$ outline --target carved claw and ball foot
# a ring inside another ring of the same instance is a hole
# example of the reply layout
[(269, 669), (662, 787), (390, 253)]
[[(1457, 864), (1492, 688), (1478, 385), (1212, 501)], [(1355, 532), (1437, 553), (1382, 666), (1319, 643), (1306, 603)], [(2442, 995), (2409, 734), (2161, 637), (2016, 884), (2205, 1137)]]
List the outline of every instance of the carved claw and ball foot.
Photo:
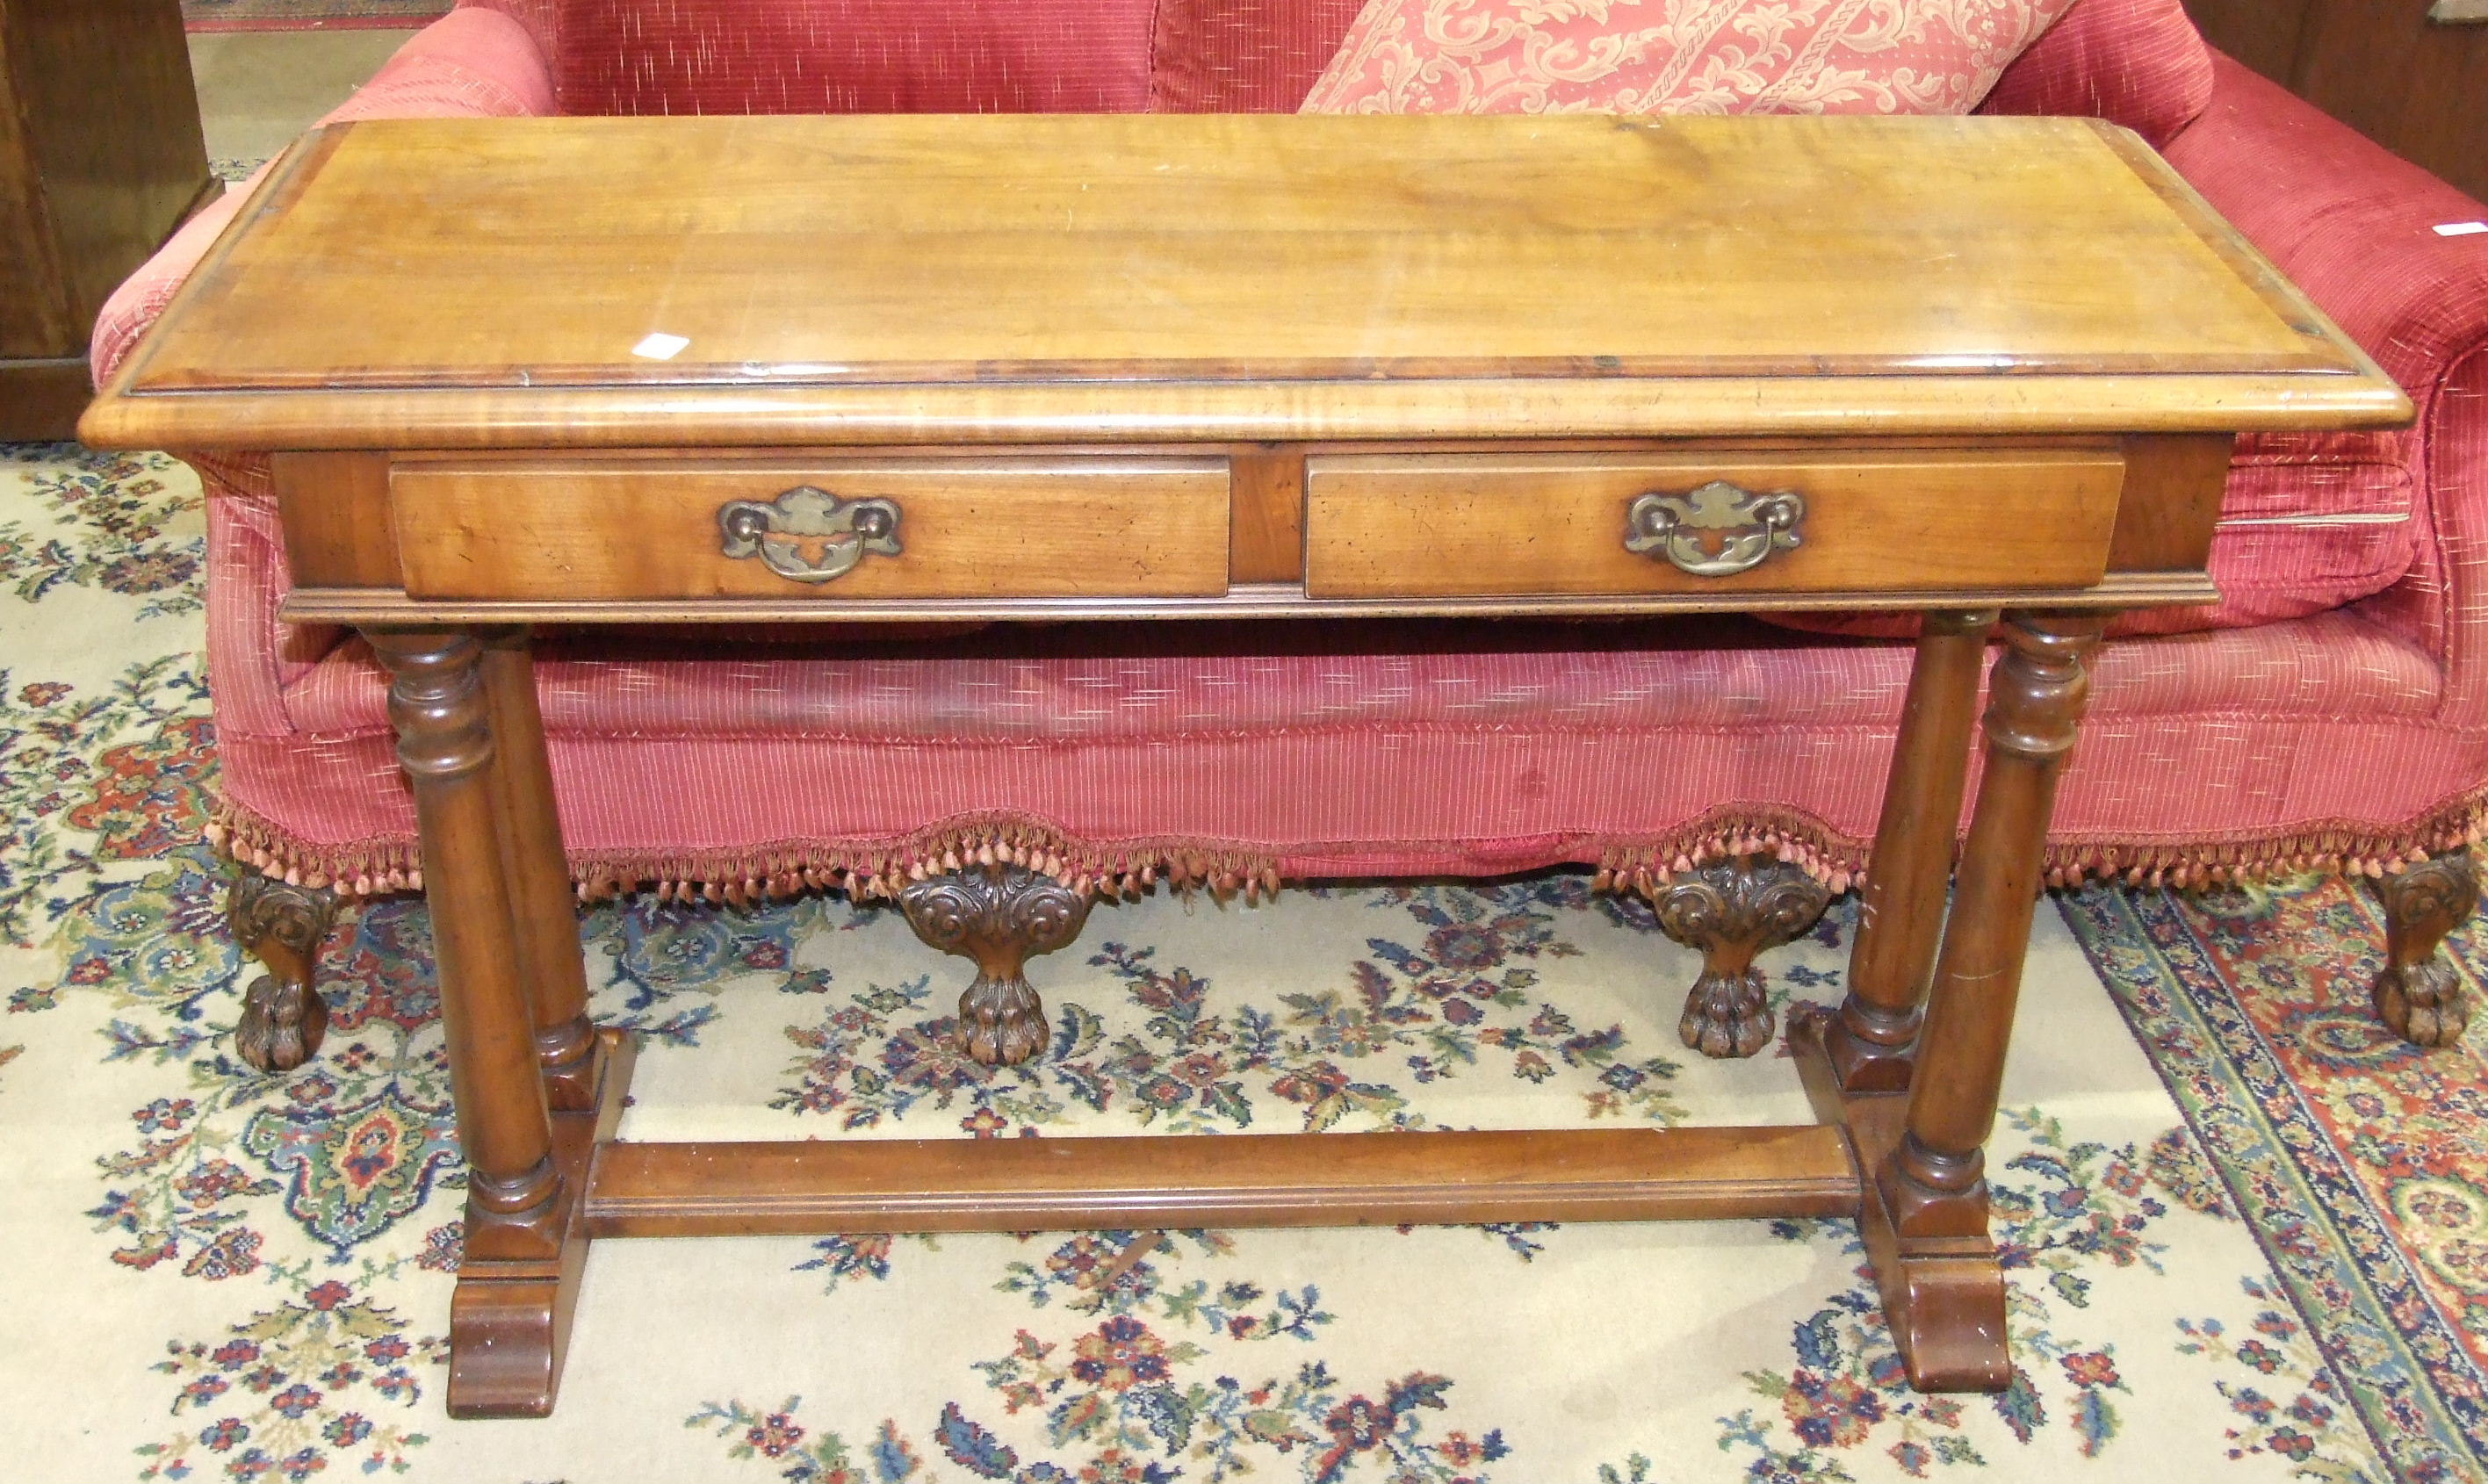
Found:
[(1765, 856), (1741, 855), (1707, 864), (1671, 880), (1652, 895), (1658, 925), (1671, 939), (1704, 953), (1704, 969), (1687, 997), (1678, 1029), (1684, 1045), (1714, 1058), (1753, 1056), (1772, 1041), (1775, 1022), (1767, 998), (1767, 977), (1751, 962), (1759, 951), (1788, 942), (1810, 928), (1829, 904), (1829, 887), (1793, 865)]
[(249, 983), (235, 1036), (235, 1050), (246, 1063), (263, 1072), (285, 1072), (299, 1066), (320, 1049), (329, 1012), (313, 982), (318, 949), (336, 914), (336, 898), (328, 890), (297, 886), (247, 870), (234, 879), (227, 901), (228, 924), (238, 946), (270, 970)]
[(2472, 916), (2480, 896), (2474, 866), (2468, 852), (2456, 852), (2381, 879), (2377, 886), (2387, 921), (2386, 964), (2370, 990), (2376, 1012), (2389, 1027), (2416, 1046), (2434, 1048), (2454, 1044), (2466, 1028), (2469, 1012), (2456, 972), (2439, 950), (2446, 935)]
[(959, 1031), (965, 1051), (980, 1064), (1008, 1066), (1027, 1061), (1045, 1043), (1046, 1027), (1041, 1001), (1023, 974), (1026, 959), (1065, 946), (1077, 937), (1090, 909), (1090, 898), (1041, 873), (1000, 864), (933, 877), (910, 884), (900, 892), (900, 906), (916, 933), (928, 945), (975, 960), (979, 972), (960, 999)]

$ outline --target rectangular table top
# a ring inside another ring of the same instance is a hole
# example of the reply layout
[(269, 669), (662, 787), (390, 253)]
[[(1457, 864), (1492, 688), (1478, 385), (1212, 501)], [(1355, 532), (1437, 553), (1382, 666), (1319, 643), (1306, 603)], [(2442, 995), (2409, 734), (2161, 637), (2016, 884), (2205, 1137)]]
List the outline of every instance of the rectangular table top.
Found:
[(1088, 439), (2163, 431), (2378, 425), (2409, 415), (2400, 391), (2131, 135), (2094, 121), (1976, 118), (906, 116), (367, 122), (307, 139), (264, 186), (91, 415), (91, 437), (188, 447), (333, 447)]

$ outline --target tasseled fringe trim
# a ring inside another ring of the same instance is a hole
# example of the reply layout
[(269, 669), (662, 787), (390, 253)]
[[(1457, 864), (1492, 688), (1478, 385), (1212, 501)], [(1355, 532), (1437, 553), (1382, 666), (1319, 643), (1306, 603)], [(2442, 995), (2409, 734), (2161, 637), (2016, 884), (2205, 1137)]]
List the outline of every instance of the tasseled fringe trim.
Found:
[[(2143, 887), (2203, 888), (2307, 873), (2376, 877), (2398, 873), (2434, 855), (2477, 845), (2488, 828), (2488, 790), (2483, 788), (2394, 831), (2349, 824), (2320, 826), (2281, 835), (2208, 844), (2180, 845), (2080, 841), (2050, 842), (2042, 859), (2046, 884), (2057, 890), (2106, 882)], [(1675, 877), (1713, 860), (1740, 855), (1765, 855), (1796, 866), (1837, 893), (1864, 884), (1870, 842), (1849, 836), (1796, 811), (1759, 809), (1704, 817), (1659, 844), (1609, 850), (1600, 859), (1593, 888), (1654, 896)]]
[(1654, 841), (1608, 847), (1599, 856), (1592, 889), (1654, 893), (1677, 876), (1714, 860), (1743, 855), (1765, 855), (1796, 867), (1839, 893), (1863, 881), (1869, 843), (1840, 833), (1810, 815), (1793, 810), (1750, 806), (1711, 812)]
[[(1052, 877), (1078, 891), (1113, 900), (1139, 896), (1163, 880), (1175, 889), (1255, 901), (1277, 893), (1282, 879), (1276, 857), (1226, 844), (1162, 839), (1097, 847), (1023, 818), (997, 816), (959, 819), (892, 842), (853, 846), (785, 846), (763, 851), (573, 856), (570, 868), (584, 902), (652, 890), (660, 900), (742, 904), (819, 890), (843, 890), (856, 900), (893, 899), (907, 882), (974, 866), (1015, 865)], [(2488, 827), (2488, 788), (2394, 831), (2338, 824), (2275, 836), (2194, 846), (2086, 841), (2050, 843), (2044, 857), (2045, 882), (2055, 889), (2109, 881), (2139, 886), (2203, 887), (2311, 872), (2382, 878), (2437, 854), (2477, 844)], [(1796, 810), (1747, 807), (1714, 812), (1657, 838), (1608, 845), (1597, 856), (1593, 889), (1654, 893), (1675, 877), (1715, 859), (1757, 854), (1788, 862), (1841, 893), (1864, 882), (1869, 845)], [(290, 883), (359, 897), (421, 890), (423, 877), (414, 841), (380, 839), (338, 848), (312, 844), (222, 798), (205, 834), (224, 854)]]
[(2380, 831), (2368, 826), (2337, 824), (2312, 827), (2284, 836), (2184, 847), (2077, 842), (2050, 845), (2045, 860), (2047, 885), (2057, 888), (2076, 887), (2094, 882), (2151, 887), (2202, 888), (2308, 873), (2378, 878), (2397, 873), (2434, 856), (2477, 845), (2488, 828), (2488, 791), (2482, 789), (2395, 830)]
[[(1282, 882), (1275, 857), (1224, 844), (1156, 839), (1102, 847), (1074, 840), (1044, 825), (1010, 816), (960, 818), (892, 842), (845, 846), (788, 845), (760, 851), (571, 856), (569, 865), (582, 902), (650, 891), (661, 901), (700, 901), (737, 905), (822, 890), (843, 891), (856, 900), (894, 899), (908, 882), (978, 866), (1016, 865), (1047, 876), (1083, 894), (1117, 900), (1138, 897), (1163, 881), (1177, 891), (1204, 890), (1223, 901), (1240, 894), (1249, 904), (1276, 894)], [(221, 800), (206, 836), (229, 856), (290, 883), (358, 897), (422, 889), (422, 874), (415, 842), (384, 839), (342, 849), (311, 845), (228, 800)]]
[(327, 889), (346, 897), (365, 897), (422, 889), (419, 850), (412, 840), (359, 841), (348, 846), (325, 846), (303, 841), (291, 832), (224, 798), (216, 798), (213, 816), (201, 831), (209, 843), (234, 861), (294, 885)]

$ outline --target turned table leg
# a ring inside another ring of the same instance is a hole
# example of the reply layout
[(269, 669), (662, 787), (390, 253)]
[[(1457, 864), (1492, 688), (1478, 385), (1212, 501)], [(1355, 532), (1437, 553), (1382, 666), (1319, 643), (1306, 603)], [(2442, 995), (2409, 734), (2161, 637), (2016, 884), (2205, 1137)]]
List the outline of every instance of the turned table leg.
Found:
[(2469, 1013), (2457, 973), (2439, 950), (2446, 937), (2474, 912), (2480, 892), (2470, 852), (2463, 850), (2418, 863), (2375, 883), (2387, 921), (2386, 964), (2371, 987), (2371, 998), (2381, 1020), (2402, 1038), (2424, 1049), (2451, 1045), (2463, 1035)]
[[(464, 1262), (452, 1303), (448, 1410), (458, 1416), (539, 1415), (551, 1411), (584, 1240), (576, 1227), (577, 1173), (567, 1180), (556, 1160), (527, 975), (558, 947), (531, 941), (525, 903), (513, 891), (513, 856), (522, 881), (547, 869), (529, 839), (503, 826), (508, 774), (523, 778), (540, 758), (506, 771), (495, 756), (495, 711), (483, 673), (484, 647), (466, 632), (379, 630), (366, 635), (393, 680), (389, 709), (416, 802), (459, 1136), (468, 1168)], [(541, 750), (541, 736), (512, 738), (520, 751)], [(570, 953), (578, 953), (576, 927), (565, 928)]]
[(2002, 1276), (1990, 1237), (1983, 1149), (1995, 1116), (2018, 990), (2040, 887), (2046, 831), (2059, 770), (2075, 740), (2087, 689), (2086, 662), (2105, 622), (2102, 614), (2015, 614), (2006, 629), (2007, 647), (1994, 668), (1986, 718), (1987, 761), (1944, 933), (1898, 1144), (1872, 1157), (1868, 1198), (1860, 1218), (1890, 1327), (1913, 1385), (1922, 1389), (2001, 1389), (2009, 1381)]
[(1906, 1090), (1941, 929), (1965, 777), (1973, 711), (1985, 641), (1997, 617), (1991, 611), (1927, 613), (1923, 620), (1860, 905), (1859, 922), (1851, 959), (1849, 991), (1836, 1015), (1821, 1027), (1822, 1042), (1844, 1091), (1887, 1092)]
[(576, 898), (566, 867), (526, 630), (515, 628), (482, 631), (481, 676), (495, 742), (490, 772), (495, 806), (503, 826), (499, 841), (521, 957), (519, 969), (530, 1002), (535, 1044), (550, 1105), (556, 1111), (586, 1111), (593, 1107), (595, 1030), (587, 1013), (587, 987), (580, 943)]

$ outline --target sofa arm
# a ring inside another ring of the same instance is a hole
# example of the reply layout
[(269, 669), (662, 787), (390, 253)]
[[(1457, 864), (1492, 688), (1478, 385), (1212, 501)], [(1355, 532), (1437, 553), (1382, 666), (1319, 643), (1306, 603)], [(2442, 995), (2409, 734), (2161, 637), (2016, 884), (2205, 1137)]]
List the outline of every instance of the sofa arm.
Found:
[(520, 23), (533, 42), (538, 57), (545, 65), (553, 87), (557, 91), (562, 71), (562, 14), (567, 0), (454, 0), (458, 8), (490, 9), (503, 14)]
[[(527, 28), (498, 10), (479, 6), (458, 9), (412, 37), (363, 87), (321, 123), (384, 118), (540, 116), (554, 112), (552, 74)], [(256, 185), (266, 167), (192, 217), (105, 302), (91, 338), (91, 368), (99, 385), (105, 381), (177, 292)]]
[(2224, 56), (2216, 58), (2213, 102), (2163, 153), (2185, 177), (2404, 387), (2417, 407), (2411, 430), (2369, 434), (2258, 435), (2243, 440), (2241, 456), (2291, 462), (2330, 462), (2349, 458), (2399, 463), (2409, 471), (2417, 526), (2414, 563), (2396, 585), (2359, 604), (2359, 611), (2420, 643), (2445, 665), (2446, 706), (2488, 721), (2488, 665), (2465, 634), (2488, 640), (2488, 234), (2444, 236), (2436, 226), (2488, 219), (2488, 209)]

